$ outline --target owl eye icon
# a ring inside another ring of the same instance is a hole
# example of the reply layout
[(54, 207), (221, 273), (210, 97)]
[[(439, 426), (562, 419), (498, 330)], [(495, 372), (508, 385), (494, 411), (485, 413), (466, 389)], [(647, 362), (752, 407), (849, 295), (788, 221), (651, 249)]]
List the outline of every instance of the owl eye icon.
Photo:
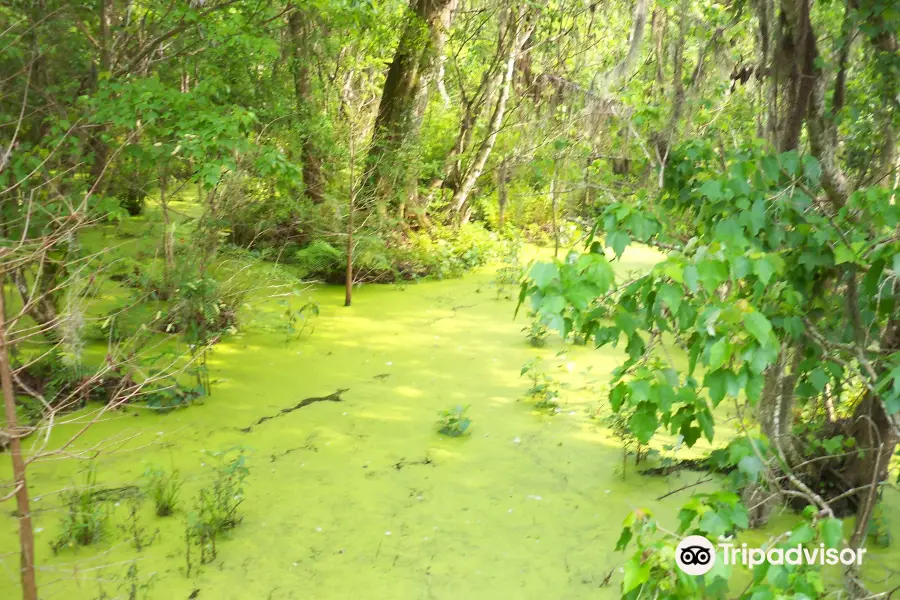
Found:
[(675, 556), (677, 565), (684, 573), (694, 576), (702, 575), (708, 572), (714, 567), (716, 560), (716, 553), (713, 545), (705, 536), (693, 535), (681, 540), (676, 549)]
[(711, 553), (709, 549), (701, 546), (688, 546), (681, 549), (681, 562), (687, 565), (704, 565), (708, 564), (711, 558)]

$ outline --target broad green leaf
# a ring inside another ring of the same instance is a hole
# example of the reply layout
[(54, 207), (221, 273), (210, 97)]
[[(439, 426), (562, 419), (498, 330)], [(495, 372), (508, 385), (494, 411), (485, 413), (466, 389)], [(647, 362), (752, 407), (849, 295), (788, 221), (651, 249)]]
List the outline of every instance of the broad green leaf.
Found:
[(717, 180), (710, 180), (701, 185), (698, 191), (712, 201), (716, 201), (722, 198), (722, 184)]
[(537, 263), (531, 268), (530, 277), (539, 288), (544, 288), (552, 281), (559, 276), (558, 268), (556, 264), (552, 263), (545, 263)]
[(683, 291), (680, 287), (668, 283), (661, 285), (658, 291), (658, 296), (662, 302), (666, 305), (673, 314), (677, 313), (681, 305), (683, 296)]
[(642, 563), (640, 554), (637, 554), (625, 564), (624, 569), (625, 570), (622, 587), (622, 594), (627, 593), (641, 585), (645, 584), (649, 579), (651, 566), (649, 561)]
[(812, 541), (815, 536), (815, 532), (809, 524), (804, 522), (795, 527), (791, 532), (790, 536), (787, 543), (791, 545), (806, 544)]
[(771, 324), (767, 318), (759, 312), (755, 311), (743, 314), (743, 322), (748, 331), (753, 335), (760, 344), (764, 346), (768, 344), (772, 332), (772, 328)]
[(640, 405), (629, 421), (629, 429), (636, 437), (640, 442), (646, 444), (652, 438), (658, 427), (658, 422), (655, 407), (647, 401)]
[(818, 529), (826, 546), (830, 548), (836, 548), (840, 546), (843, 536), (843, 525), (842, 520), (835, 518), (826, 518), (818, 523)]
[(834, 251), (834, 263), (838, 265), (850, 262), (855, 262), (856, 258), (854, 251), (845, 244), (842, 243), (837, 246)]
[(749, 230), (750, 234), (755, 235), (765, 226), (766, 209), (765, 204), (761, 199), (756, 199), (753, 204), (749, 216), (750, 225)]
[(738, 466), (739, 471), (749, 478), (753, 482), (757, 481), (760, 473), (765, 469), (764, 465), (756, 455), (752, 454), (744, 457), (739, 461)]
[(699, 276), (697, 267), (692, 264), (685, 266), (683, 274), (685, 283), (690, 291), (696, 293), (699, 288)]
[(725, 264), (717, 260), (704, 260), (698, 264), (697, 268), (700, 280), (707, 292), (712, 293), (723, 283), (728, 279), (728, 270)]
[(769, 256), (763, 256), (755, 261), (753, 265), (753, 271), (764, 285), (767, 285), (777, 270), (776, 266)]
[(729, 349), (727, 340), (723, 337), (718, 340), (711, 346), (709, 354), (709, 368), (712, 370), (716, 370), (723, 366), (728, 357), (728, 351)]
[(616, 258), (620, 258), (626, 248), (631, 242), (631, 237), (626, 233), (619, 231), (612, 231), (607, 235), (606, 242), (607, 246), (613, 249)]
[(720, 369), (707, 373), (704, 379), (704, 384), (708, 389), (709, 396), (714, 405), (718, 405), (725, 396), (727, 382), (727, 378), (729, 371)]
[(731, 527), (730, 520), (725, 519), (717, 510), (709, 510), (701, 517), (698, 523), (699, 529), (704, 532), (715, 538), (728, 532)]

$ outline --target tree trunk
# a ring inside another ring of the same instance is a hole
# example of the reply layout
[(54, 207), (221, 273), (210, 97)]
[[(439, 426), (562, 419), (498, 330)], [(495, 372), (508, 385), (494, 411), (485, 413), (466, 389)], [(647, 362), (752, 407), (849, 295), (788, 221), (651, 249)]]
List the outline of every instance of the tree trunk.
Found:
[(500, 92), (491, 117), (487, 126), (487, 133), (463, 179), (455, 192), (451, 201), (451, 207), (460, 217), (460, 222), (466, 222), (468, 212), (463, 210), (471, 192), (482, 173), (493, 148), (502, 125), (508, 99), (510, 94), (515, 64), (520, 51), (536, 26), (536, 19), (532, 20), (530, 24), (523, 24), (524, 16), (520, 10), (518, 15), (510, 11), (509, 17), (511, 22), (507, 29), (510, 33), (511, 39), (505, 66), (500, 83)]
[[(93, 77), (92, 86), (96, 90), (100, 75), (104, 73), (109, 75), (112, 65), (112, 59), (110, 33), (113, 14), (113, 0), (100, 0), (98, 19), (99, 23), (98, 32), (99, 57), (97, 67), (98, 73)], [(90, 177), (91, 183), (97, 193), (101, 193), (104, 186), (102, 180), (106, 165), (109, 159), (109, 148), (103, 136), (107, 127), (100, 125), (93, 129), (89, 139), (89, 146), (93, 155), (93, 162), (90, 171)]]
[(23, 600), (38, 600), (35, 572), (34, 541), (30, 510), (25, 464), (22, 455), (20, 438), (22, 433), (18, 428), (14, 394), (9, 359), (5, 310), (5, 294), (3, 290), (3, 278), (0, 274), (0, 380), (2, 384), (6, 424), (9, 435), (9, 447), (14, 479), (17, 514), (19, 522), (20, 576)]
[(353, 237), (354, 227), (354, 205), (355, 203), (354, 192), (352, 189), (348, 205), (347, 241), (346, 252), (345, 285), (345, 307), (351, 306), (352, 300), (353, 268), (353, 245), (354, 241)]
[(558, 159), (554, 157), (554, 166), (550, 189), (552, 217), (552, 222), (554, 245), (554, 259), (558, 258), (559, 246), (558, 203)]
[(173, 226), (168, 208), (169, 199), (167, 195), (167, 176), (163, 170), (160, 179), (160, 203), (164, 226), (163, 244), (164, 254), (164, 272), (163, 291), (164, 299), (171, 298), (174, 287), (174, 271), (175, 267), (174, 250), (174, 235)]
[(391, 192), (396, 189), (401, 195), (407, 192), (406, 181), (410, 174), (409, 152), (416, 141), (421, 123), (419, 112), (423, 110), (427, 85), (443, 47), (446, 29), (457, 0), (411, 0), (404, 30), (388, 71), (374, 125), (372, 140), (367, 161), (367, 179), (364, 197), (373, 196), (381, 205), (396, 195)]
[(310, 66), (314, 59), (311, 47), (313, 32), (312, 19), (304, 9), (297, 8), (289, 15), (288, 22), (292, 54), (291, 69), (294, 82), (297, 117), (302, 133), (301, 153), (303, 178), (307, 196), (315, 203), (322, 203), (324, 194), (324, 180), (321, 156), (316, 144), (313, 132), (314, 100), (312, 96), (312, 80)]
[(33, 319), (39, 327), (44, 338), (52, 344), (59, 342), (60, 336), (57, 328), (59, 324), (59, 313), (57, 305), (58, 279), (61, 270), (57, 263), (46, 257), (39, 263), (37, 272), (34, 277), (33, 289), (29, 289), (27, 278), (21, 268), (17, 268), (12, 274), (13, 282), (19, 293), (22, 302), (23, 312)]
[(647, 18), (648, 0), (637, 0), (634, 7), (632, 31), (629, 43), (629, 47), (625, 58), (610, 71), (597, 75), (595, 81), (598, 95), (604, 95), (608, 89), (629, 75), (632, 71), (640, 54)]
[[(888, 476), (890, 463), (899, 441), (896, 422), (886, 413), (884, 406), (879, 397), (869, 392), (854, 412), (854, 436), (857, 442), (857, 447), (864, 451), (851, 460), (845, 473), (852, 478), (849, 483), (854, 487), (871, 486), (859, 492), (858, 498), (856, 526), (851, 541), (851, 546), (860, 547), (866, 538), (868, 523), (878, 499), (878, 487)], [(886, 354), (900, 351), (900, 319), (892, 319), (885, 328), (880, 344), (881, 351)]]
[(498, 168), (497, 181), (498, 209), (498, 231), (503, 231), (505, 222), (505, 213), (507, 202), (507, 192), (506, 188), (507, 178), (507, 158), (503, 157)]

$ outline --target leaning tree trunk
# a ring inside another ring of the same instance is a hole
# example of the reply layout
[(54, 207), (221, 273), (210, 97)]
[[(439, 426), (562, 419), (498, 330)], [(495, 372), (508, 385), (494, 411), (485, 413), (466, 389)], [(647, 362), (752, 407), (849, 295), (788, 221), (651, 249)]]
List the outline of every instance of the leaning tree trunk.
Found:
[(315, 112), (312, 94), (312, 78), (309, 65), (313, 64), (312, 48), (313, 24), (310, 16), (303, 8), (296, 8), (288, 18), (288, 27), (292, 52), (291, 69), (294, 83), (297, 118), (303, 132), (301, 147), (302, 170), (306, 194), (314, 203), (321, 203), (324, 195), (324, 180), (321, 156), (312, 131), (312, 119)]
[(22, 456), (21, 443), (22, 431), (17, 424), (17, 415), (9, 357), (8, 335), (5, 311), (5, 298), (3, 288), (3, 276), (0, 272), (0, 376), (5, 412), (6, 426), (15, 487), (16, 513), (19, 522), (20, 576), (23, 600), (38, 600), (35, 572), (34, 539), (30, 510), (25, 461)]
[[(897, 422), (886, 413), (883, 402), (874, 393), (868, 392), (854, 413), (853, 435), (857, 442), (857, 446), (861, 451), (849, 463), (843, 474), (850, 488), (862, 488), (858, 495), (856, 527), (850, 544), (857, 548), (864, 542), (867, 532), (867, 525), (878, 498), (877, 487), (887, 479), (890, 462), (900, 440)], [(886, 327), (880, 342), (881, 353), (889, 354), (900, 351), (900, 319), (892, 319)]]
[(488, 159), (492, 151), (501, 128), (511, 90), (515, 64), (523, 47), (536, 27), (537, 20), (532, 14), (529, 20), (525, 15), (523, 9), (516, 13), (509, 11), (510, 24), (506, 27), (511, 39), (500, 83), (500, 92), (490, 119), (487, 125), (487, 131), (466, 173), (452, 197), (451, 206), (462, 223), (468, 219), (469, 211), (463, 210), (477, 181), (481, 177)]
[(382, 206), (393, 197), (400, 197), (407, 192), (408, 179), (411, 175), (407, 154), (417, 137), (421, 123), (419, 112), (424, 109), (423, 97), (442, 48), (451, 12), (455, 7), (457, 0), (411, 0), (404, 30), (388, 71), (374, 125), (372, 140), (367, 161), (368, 178), (362, 193), (363, 197), (375, 197)]

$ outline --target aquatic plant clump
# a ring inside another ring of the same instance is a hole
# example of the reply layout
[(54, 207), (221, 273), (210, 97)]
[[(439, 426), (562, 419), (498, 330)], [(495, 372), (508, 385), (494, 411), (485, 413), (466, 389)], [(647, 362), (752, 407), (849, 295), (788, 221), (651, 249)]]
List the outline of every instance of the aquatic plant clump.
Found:
[(451, 437), (460, 437), (466, 434), (472, 422), (467, 413), (469, 406), (464, 407), (460, 405), (454, 407), (440, 412), (440, 418), (438, 422), (438, 433)]

